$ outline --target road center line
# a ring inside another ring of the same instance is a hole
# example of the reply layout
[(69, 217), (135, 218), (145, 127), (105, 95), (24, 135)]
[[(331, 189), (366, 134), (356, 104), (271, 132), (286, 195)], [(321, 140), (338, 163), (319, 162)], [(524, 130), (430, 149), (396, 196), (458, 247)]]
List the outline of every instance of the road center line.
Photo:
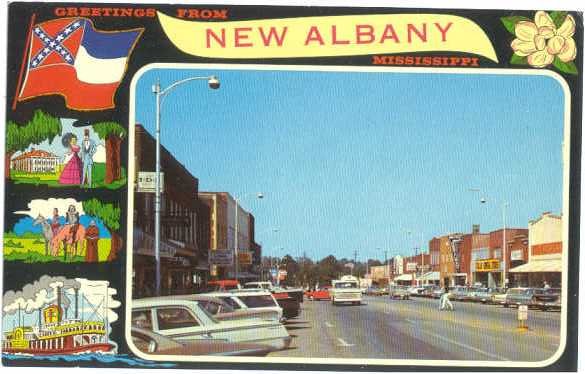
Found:
[(327, 322), (325, 322), (325, 325), (329, 328), (335, 327), (331, 324), (332, 323)]
[(506, 358), (506, 357), (495, 354), (490, 353), (474, 347), (466, 344), (460, 343), (451, 339), (426, 331), (425, 332), (425, 333), (439, 339), (451, 344), (458, 346), (462, 348), (471, 350), (489, 357), (505, 361), (510, 361), (510, 359)]
[(411, 320), (407, 319), (404, 319), (405, 321), (411, 324), (415, 324), (415, 322)]
[(346, 347), (350, 347), (355, 345), (354, 344), (350, 344), (346, 342), (346, 341), (341, 338), (337, 338), (337, 340), (340, 342), (340, 346)]

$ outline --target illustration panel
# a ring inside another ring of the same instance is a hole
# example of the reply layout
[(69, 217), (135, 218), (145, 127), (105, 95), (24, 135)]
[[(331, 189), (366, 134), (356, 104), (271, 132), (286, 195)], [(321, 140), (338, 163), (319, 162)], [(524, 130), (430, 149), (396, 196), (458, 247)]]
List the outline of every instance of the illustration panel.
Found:
[(50, 198), (48, 199), (34, 199), (28, 203), (27, 209), (13, 212), (15, 222), (11, 229), (4, 233), (3, 251), (4, 259), (8, 261), (41, 262), (86, 262), (90, 263), (111, 261), (117, 258), (121, 243), (119, 230), (120, 209), (109, 203), (104, 203), (94, 198), (82, 201), (78, 201), (72, 198)]
[(52, 187), (77, 187), (82, 189), (101, 188), (117, 189), (126, 183), (126, 170), (121, 164), (120, 154), (122, 141), (126, 136), (126, 129), (114, 121), (93, 123), (67, 118), (56, 118), (38, 109), (31, 120), (23, 124), (12, 122), (7, 123), (6, 177), (18, 184), (46, 185)]

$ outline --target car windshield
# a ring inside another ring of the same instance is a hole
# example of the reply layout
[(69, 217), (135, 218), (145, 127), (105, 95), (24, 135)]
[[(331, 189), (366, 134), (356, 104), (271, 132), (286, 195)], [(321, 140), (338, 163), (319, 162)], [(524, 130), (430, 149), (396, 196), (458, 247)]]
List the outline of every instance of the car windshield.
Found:
[(334, 287), (337, 288), (358, 288), (357, 283), (353, 282), (337, 282)]
[(249, 296), (237, 296), (248, 308), (271, 307), (277, 306), (276, 302), (271, 295), (253, 295)]

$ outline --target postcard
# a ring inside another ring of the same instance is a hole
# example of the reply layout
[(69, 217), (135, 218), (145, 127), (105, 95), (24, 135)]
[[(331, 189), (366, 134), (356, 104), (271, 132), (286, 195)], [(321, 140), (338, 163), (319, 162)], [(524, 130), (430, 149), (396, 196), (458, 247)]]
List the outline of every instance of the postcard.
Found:
[(276, 370), (382, 371), (467, 369), (486, 370), (576, 370), (579, 254), (583, 28), (583, 13), (550, 9), (497, 10), (118, 3), (11, 2), (8, 6), (6, 119), (1, 132), (5, 146), (4, 181), (2, 364), (6, 366)]

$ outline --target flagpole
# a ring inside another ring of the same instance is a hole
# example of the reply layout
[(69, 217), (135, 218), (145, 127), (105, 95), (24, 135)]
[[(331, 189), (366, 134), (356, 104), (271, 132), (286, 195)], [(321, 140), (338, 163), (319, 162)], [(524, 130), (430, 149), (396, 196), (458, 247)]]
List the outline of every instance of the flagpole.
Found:
[(29, 44), (32, 43), (31, 36), (32, 30), (36, 17), (36, 13), (32, 13), (29, 29), (27, 35), (27, 42), (25, 45), (25, 49), (21, 66), (18, 82), (16, 88), (14, 99), (13, 98), (12, 111), (16, 110), (16, 105), (19, 94), (20, 87), (22, 82), (22, 78), (26, 61), (28, 55), (29, 49)]

